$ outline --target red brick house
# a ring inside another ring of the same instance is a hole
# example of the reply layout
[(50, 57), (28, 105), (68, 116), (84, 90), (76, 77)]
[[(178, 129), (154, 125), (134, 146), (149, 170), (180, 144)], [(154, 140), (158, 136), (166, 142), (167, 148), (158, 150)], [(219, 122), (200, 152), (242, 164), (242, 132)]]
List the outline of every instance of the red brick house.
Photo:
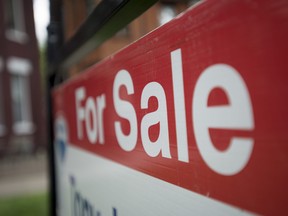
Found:
[(33, 0), (0, 0), (0, 93), (0, 155), (12, 153), (19, 153), (24, 152), (28, 153), (32, 152), (39, 147), (46, 145), (45, 132), (45, 126), (43, 106), (44, 98), (43, 98), (40, 79), (38, 50), (34, 24), (33, 9)]

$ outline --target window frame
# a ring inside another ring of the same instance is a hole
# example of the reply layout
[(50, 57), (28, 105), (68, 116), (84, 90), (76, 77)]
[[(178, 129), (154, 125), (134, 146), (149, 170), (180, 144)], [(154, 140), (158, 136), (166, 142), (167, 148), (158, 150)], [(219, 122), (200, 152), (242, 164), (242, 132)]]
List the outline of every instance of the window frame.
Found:
[[(25, 19), (24, 9), (23, 4), (24, 2), (21, 0), (6, 0), (5, 3), (6, 9), (5, 16), (6, 24), (7, 24), (10, 18), (8, 17), (13, 16), (13, 21), (14, 27), (8, 26), (5, 32), (5, 35), (8, 40), (20, 43), (26, 43), (28, 40), (28, 36), (26, 32)], [(8, 7), (10, 8), (7, 4), (11, 3), (11, 9), (13, 11), (12, 14), (8, 15), (9, 10)], [(16, 7), (14, 6), (17, 5)]]
[(16, 57), (10, 57), (7, 62), (7, 67), (10, 74), (11, 100), (11, 104), (13, 107), (13, 95), (12, 82), (13, 76), (17, 76), (25, 78), (23, 81), (27, 83), (21, 87), (25, 86), (22, 90), (22, 94), (26, 98), (20, 98), (20, 100), (27, 100), (22, 107), (20, 107), (22, 116), (25, 116), (26, 119), (16, 120), (14, 114), (13, 110), (12, 112), (12, 116), (13, 122), (12, 129), (15, 134), (18, 135), (32, 134), (34, 132), (35, 128), (34, 124), (32, 120), (32, 116), (31, 95), (31, 90), (29, 81), (30, 75), (32, 72), (32, 65), (30, 61), (29, 60)]

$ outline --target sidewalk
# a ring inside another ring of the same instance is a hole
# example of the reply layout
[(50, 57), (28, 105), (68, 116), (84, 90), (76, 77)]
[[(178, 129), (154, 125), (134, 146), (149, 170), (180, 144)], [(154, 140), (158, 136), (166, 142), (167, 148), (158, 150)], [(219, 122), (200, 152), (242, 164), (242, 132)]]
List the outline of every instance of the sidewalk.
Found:
[(12, 196), (19, 195), (46, 192), (48, 188), (47, 167), (47, 156), (43, 153), (37, 155), (13, 158), (0, 159), (0, 197)]

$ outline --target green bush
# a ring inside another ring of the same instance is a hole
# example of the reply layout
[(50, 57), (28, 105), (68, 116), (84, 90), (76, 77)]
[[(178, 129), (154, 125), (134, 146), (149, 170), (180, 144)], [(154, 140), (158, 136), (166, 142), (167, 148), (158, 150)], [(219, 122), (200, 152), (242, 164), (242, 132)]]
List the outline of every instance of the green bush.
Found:
[(25, 195), (14, 197), (4, 198), (0, 198), (0, 215), (11, 216), (20, 216), (18, 215), (25, 216), (48, 216), (48, 198), (46, 193), (44, 194), (29, 195)]

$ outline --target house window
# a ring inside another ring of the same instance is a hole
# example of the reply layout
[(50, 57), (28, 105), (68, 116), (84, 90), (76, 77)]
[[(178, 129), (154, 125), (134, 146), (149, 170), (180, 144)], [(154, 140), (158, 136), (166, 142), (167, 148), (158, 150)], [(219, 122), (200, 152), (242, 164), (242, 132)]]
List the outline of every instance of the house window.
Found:
[(3, 67), (3, 61), (1, 57), (0, 60), (0, 136), (3, 136), (5, 134), (6, 130), (4, 116), (4, 107), (3, 90), (3, 83), (2, 79), (3, 79), (2, 73)]
[(23, 1), (21, 0), (6, 0), (5, 3), (5, 19), (7, 28), (5, 34), (7, 39), (17, 42), (21, 43), (25, 43), (27, 41), (28, 37), (25, 31), (25, 19), (23, 8)]
[(30, 134), (34, 132), (34, 125), (32, 122), (31, 101), (30, 94), (30, 84), (29, 80), (32, 69), (31, 63), (27, 60), (13, 57), (9, 59), (7, 63), (8, 69), (11, 75), (10, 79), (11, 93), (12, 108), (13, 120), (13, 130), (15, 134)]
[(158, 17), (159, 23), (161, 25), (162, 25), (168, 22), (174, 18), (177, 14), (175, 8), (175, 7), (172, 3), (171, 5), (169, 4), (163, 4), (160, 9)]

